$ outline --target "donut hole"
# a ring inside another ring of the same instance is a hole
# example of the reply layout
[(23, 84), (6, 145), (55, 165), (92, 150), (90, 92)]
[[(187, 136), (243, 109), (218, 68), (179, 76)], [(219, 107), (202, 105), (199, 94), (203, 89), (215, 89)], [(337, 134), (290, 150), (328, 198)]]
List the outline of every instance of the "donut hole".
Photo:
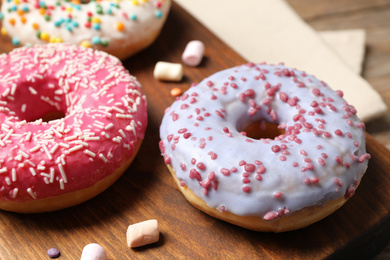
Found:
[(65, 113), (62, 111), (52, 111), (48, 112), (41, 117), (37, 119), (41, 119), (44, 121), (42, 122), (47, 122), (55, 120), (64, 118), (65, 117)]
[(279, 136), (285, 134), (285, 130), (280, 128), (279, 124), (267, 122), (263, 120), (259, 121), (257, 121), (253, 123), (251, 123), (239, 132), (245, 132), (247, 137), (258, 140), (261, 139), (274, 139)]
[(33, 122), (40, 119), (45, 122), (58, 119), (64, 118), (66, 114), (67, 108), (65, 96), (60, 90), (60, 88), (54, 84), (48, 79), (37, 79), (33, 86), (30, 82), (23, 82), (18, 85), (13, 95), (0, 98), (6, 102), (10, 113), (21, 121)]

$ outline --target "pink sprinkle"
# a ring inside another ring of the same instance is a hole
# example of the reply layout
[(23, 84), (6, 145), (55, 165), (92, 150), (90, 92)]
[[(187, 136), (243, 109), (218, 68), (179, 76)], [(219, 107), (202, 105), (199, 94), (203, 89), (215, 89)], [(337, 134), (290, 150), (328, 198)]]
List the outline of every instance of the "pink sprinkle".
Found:
[(257, 165), (261, 165), (263, 163), (261, 161), (257, 160), (256, 160), (253, 162)]
[(237, 172), (237, 168), (236, 167), (232, 167), (230, 171), (234, 173), (235, 172)]
[(343, 91), (339, 90), (336, 90), (336, 94), (341, 97), (343, 97), (344, 93), (343, 95)]
[(186, 139), (189, 139), (187, 138), (191, 137), (192, 134), (190, 133), (186, 133), (182, 135), (184, 136), (183, 137)]
[(283, 155), (278, 158), (282, 161), (286, 161), (287, 160), (286, 156), (283, 156)]
[(349, 199), (350, 198), (354, 195), (355, 191), (355, 188), (351, 186), (349, 187), (348, 188), (344, 196), (345, 199)]
[(325, 165), (325, 161), (321, 158), (318, 158), (318, 161), (320, 165), (324, 166)]
[(230, 171), (228, 169), (224, 168), (223, 167), (220, 171), (223, 175), (228, 176), (230, 175)]
[(334, 133), (339, 136), (342, 136), (343, 134), (341, 130), (339, 129), (337, 129), (337, 131), (336, 129)]
[(282, 192), (274, 192), (273, 196), (276, 198), (280, 198), (283, 194)]
[(252, 95), (253, 97), (255, 93), (253, 89), (248, 89), (244, 92), (245, 96), (251, 97)]
[(199, 172), (195, 169), (191, 169), (190, 172), (190, 178), (194, 178), (199, 181), (201, 181), (201, 176)]
[(309, 170), (313, 170), (314, 168), (313, 164), (312, 163), (308, 163), (306, 166), (306, 169)]
[(256, 168), (256, 166), (252, 164), (246, 164), (244, 167), (245, 171), (248, 172), (254, 172)]
[(171, 164), (171, 158), (167, 155), (165, 155), (164, 158), (164, 163), (167, 164)]
[(225, 211), (225, 207), (224, 206), (220, 206), (218, 209), (220, 210), (218, 211), (224, 212)]
[(186, 164), (184, 163), (180, 163), (180, 166), (183, 171), (187, 170), (186, 169)]
[(246, 185), (244, 186), (243, 186), (242, 190), (247, 193), (251, 192), (251, 187)]
[(206, 168), (206, 167), (203, 163), (199, 162), (196, 166), (201, 170), (205, 170)]
[(342, 162), (340, 156), (336, 156), (336, 162), (339, 164), (343, 163)]
[(246, 178), (243, 178), (242, 182), (245, 184), (247, 184), (251, 182), (250, 179), (249, 179), (245, 177)]
[(262, 165), (260, 165), (257, 169), (256, 173), (259, 174), (264, 174), (266, 170), (266, 168)]
[(239, 162), (239, 166), (242, 166), (246, 164), (246, 161), (242, 160)]
[(315, 96), (319, 96), (321, 92), (320, 91), (318, 88), (314, 88), (312, 91), (312, 92)]
[(271, 150), (275, 153), (279, 152), (281, 149), (278, 145), (273, 145), (275, 146), (272, 146)]
[(220, 111), (216, 110), (216, 112), (215, 110), (216, 114), (222, 118), (224, 118), (224, 116)]
[(268, 221), (273, 220), (278, 217), (278, 213), (273, 211), (269, 211), (271, 212), (267, 212), (264, 216), (263, 218)]
[(284, 92), (280, 92), (279, 95), (280, 100), (284, 102), (287, 102), (288, 100), (288, 95)]

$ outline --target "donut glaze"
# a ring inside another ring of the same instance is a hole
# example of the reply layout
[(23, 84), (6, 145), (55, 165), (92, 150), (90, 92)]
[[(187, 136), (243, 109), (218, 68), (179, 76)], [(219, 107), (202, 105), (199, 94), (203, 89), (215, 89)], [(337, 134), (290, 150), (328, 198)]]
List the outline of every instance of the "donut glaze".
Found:
[[(53, 210), (44, 208), (29, 208), (28, 203), (64, 195), (90, 187), (110, 176), (118, 169), (122, 170), (117, 177), (125, 170), (136, 153), (143, 138), (147, 122), (146, 98), (141, 91), (141, 87), (134, 77), (129, 74), (118, 59), (101, 51), (65, 44), (50, 44), (15, 49), (9, 54), (1, 54), (0, 59), (0, 188), (0, 208), (14, 211), (31, 212)], [(52, 112), (63, 114), (64, 117), (46, 122), (41, 119)], [(63, 208), (54, 200), (53, 209)], [(15, 205), (17, 209), (9, 208), (7, 203)], [(76, 198), (77, 204), (86, 199)], [(73, 205), (73, 198), (67, 206)], [(18, 203), (22, 204), (21, 208), (17, 207)]]
[[(277, 65), (257, 64), (250, 63), (218, 72), (192, 87), (179, 98), (166, 110), (160, 129), (160, 148), (165, 161), (180, 186), (189, 190), (211, 209), (216, 209), (220, 218), (224, 220), (224, 214), (231, 214), (248, 217), (256, 216), (267, 222), (272, 222), (308, 208), (325, 205), (330, 201), (341, 199), (346, 200), (352, 196), (366, 170), (370, 155), (366, 153), (365, 144), (364, 124), (357, 118), (355, 108), (347, 103), (342, 97), (342, 91), (333, 91), (327, 84), (304, 72), (286, 67), (282, 64)], [(283, 129), (284, 133), (273, 138), (250, 139), (242, 129), (255, 122), (268, 122), (278, 124), (278, 128)], [(303, 225), (310, 224), (320, 219), (316, 219)], [(275, 231), (271, 228), (263, 231)]]
[(149, 46), (157, 37), (165, 21), (171, 7), (171, 0), (122, 0), (114, 1), (100, 0), (83, 3), (79, 1), (36, 0), (30, 1), (8, 0), (2, 2), (1, 13), (3, 27), (1, 32), (10, 36), (14, 45), (41, 44), (51, 42), (64, 42), (102, 50), (119, 58), (124, 59)]

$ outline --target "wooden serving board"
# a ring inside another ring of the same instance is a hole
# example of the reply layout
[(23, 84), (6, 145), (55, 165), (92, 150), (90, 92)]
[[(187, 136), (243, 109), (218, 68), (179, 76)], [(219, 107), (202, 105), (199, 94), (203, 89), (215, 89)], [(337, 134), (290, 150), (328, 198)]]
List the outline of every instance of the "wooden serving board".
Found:
[[(210, 217), (191, 206), (176, 188), (168, 170), (164, 164), (158, 147), (159, 137), (159, 127), (164, 111), (175, 99), (169, 94), (171, 88), (178, 87), (185, 91), (192, 82), (198, 82), (205, 77), (220, 70), (246, 62), (242, 58), (176, 4), (174, 4), (164, 29), (156, 42), (150, 48), (123, 62), (129, 71), (136, 76), (143, 85), (143, 90), (148, 99), (149, 124), (144, 142), (134, 162), (118, 182), (102, 194), (91, 200), (78, 206), (52, 213), (26, 215), (0, 211), (0, 259), (49, 259), (46, 253), (47, 249), (55, 247), (61, 251), (60, 259), (79, 259), (84, 246), (93, 242), (98, 243), (106, 249), (109, 259), (308, 259), (318, 259), (331, 258), (339, 259), (364, 258), (371, 256), (381, 249), (390, 238), (390, 195), (388, 191), (390, 184), (390, 152), (368, 134), (367, 137), (367, 148), (372, 157), (369, 164), (369, 168), (353, 198), (339, 210), (325, 219), (305, 229), (280, 234), (253, 232)], [(185, 77), (180, 83), (159, 82), (153, 78), (154, 65), (158, 61), (180, 62), (181, 55), (187, 42), (194, 39), (202, 40), (206, 46), (205, 58), (200, 66), (195, 68), (184, 67)], [(126, 231), (127, 225), (154, 218), (159, 221), (161, 236), (158, 243), (135, 249), (129, 249), (126, 244)], [(0, 50), (10, 46), (9, 40), (0, 38)]]

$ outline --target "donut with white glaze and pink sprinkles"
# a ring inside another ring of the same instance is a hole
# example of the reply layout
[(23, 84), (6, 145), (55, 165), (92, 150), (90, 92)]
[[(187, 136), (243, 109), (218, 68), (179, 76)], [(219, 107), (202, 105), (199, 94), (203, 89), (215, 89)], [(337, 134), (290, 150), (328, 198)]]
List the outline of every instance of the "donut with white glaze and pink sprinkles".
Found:
[[(341, 91), (334, 91), (325, 83), (302, 71), (286, 67), (282, 64), (274, 65), (248, 63), (219, 72), (194, 85), (173, 103), (166, 111), (160, 127), (160, 149), (166, 163), (180, 190), (189, 202), (201, 210), (215, 217), (246, 228), (259, 231), (281, 232), (303, 228), (328, 216), (344, 204), (353, 194), (366, 170), (370, 156), (365, 149), (365, 127), (356, 115), (356, 109), (345, 101)], [(277, 125), (281, 132), (275, 136), (259, 138), (250, 137), (245, 131), (250, 124), (257, 124), (261, 127), (268, 124)]]
[(102, 50), (121, 59), (127, 58), (151, 45), (158, 36), (167, 18), (171, 5), (171, 0), (118, 0), (114, 1), (104, 0), (87, 1), (83, 0), (32, 0), (26, 1), (8, 0), (2, 2), (0, 17), (2, 21), (1, 33), (11, 38), (13, 46), (18, 47), (27, 45), (64, 42)]
[(146, 99), (137, 80), (125, 69), (117, 58), (101, 51), (67, 44), (49, 44), (19, 48), (0, 56), (0, 209), (17, 212), (27, 213), (51, 211), (61, 209), (81, 203), (95, 196), (106, 189), (118, 179), (128, 167), (136, 155), (144, 136), (147, 120)]

